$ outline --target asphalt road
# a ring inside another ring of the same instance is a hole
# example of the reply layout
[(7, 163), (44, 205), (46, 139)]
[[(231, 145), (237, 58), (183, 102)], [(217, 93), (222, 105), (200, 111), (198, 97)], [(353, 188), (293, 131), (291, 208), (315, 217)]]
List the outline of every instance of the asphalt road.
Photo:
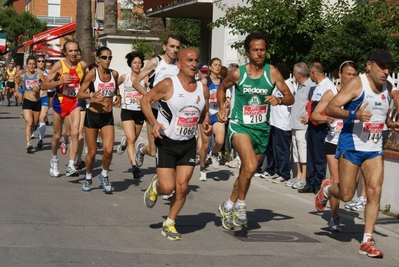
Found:
[[(53, 127), (48, 125), (44, 148), (32, 154), (27, 154), (25, 150), (24, 132), (25, 122), (20, 117), (21, 107), (0, 106), (0, 113), (0, 193), (0, 266), (197, 266), (376, 266), (399, 266), (399, 220), (381, 214), (374, 234), (378, 248), (384, 252), (384, 259), (373, 259), (357, 254), (363, 231), (363, 212), (341, 211), (343, 233), (332, 233), (328, 231), (327, 224), (331, 214), (329, 210), (323, 213), (315, 212), (313, 194), (298, 194), (295, 190), (254, 177), (247, 199), (249, 227), (228, 232), (222, 229), (217, 207), (220, 203), (228, 198), (239, 170), (223, 166), (218, 170), (210, 170), (208, 182), (199, 182), (199, 166), (196, 170), (190, 184), (186, 204), (176, 222), (176, 227), (182, 234), (182, 240), (173, 242), (161, 236), (161, 226), (167, 214), (168, 202), (160, 198), (153, 209), (146, 208), (143, 203), (143, 194), (155, 170), (153, 158), (145, 158), (142, 178), (133, 180), (127, 154), (117, 155), (116, 148), (123, 133), (117, 126), (113, 161), (109, 175), (114, 189), (113, 194), (105, 194), (100, 188), (96, 177), (93, 181), (93, 189), (89, 194), (81, 191), (84, 175), (84, 170), (79, 177), (65, 177), (65, 171), (68, 157), (59, 153), (61, 178), (52, 178), (49, 174), (50, 147), (49, 143)], [(99, 150), (93, 174), (97, 176), (101, 170), (101, 150)], [(147, 136), (144, 130), (140, 136)]]

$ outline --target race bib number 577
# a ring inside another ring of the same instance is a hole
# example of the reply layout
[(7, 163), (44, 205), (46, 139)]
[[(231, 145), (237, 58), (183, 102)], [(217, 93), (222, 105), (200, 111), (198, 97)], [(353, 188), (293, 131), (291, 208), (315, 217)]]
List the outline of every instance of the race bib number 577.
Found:
[(259, 105), (257, 106), (243, 106), (243, 120), (244, 124), (255, 124), (262, 123), (266, 122), (267, 112), (267, 105)]

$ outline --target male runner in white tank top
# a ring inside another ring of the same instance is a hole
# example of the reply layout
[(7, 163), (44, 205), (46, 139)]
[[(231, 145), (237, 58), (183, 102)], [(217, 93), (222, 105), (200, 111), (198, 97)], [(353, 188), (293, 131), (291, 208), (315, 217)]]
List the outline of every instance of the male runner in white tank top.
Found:
[[(394, 62), (390, 54), (382, 49), (372, 53), (366, 61), (366, 73), (354, 78), (345, 85), (329, 104), (326, 110), (327, 115), (336, 118), (343, 119), (344, 124), (339, 138), (336, 157), (339, 161), (339, 174), (340, 180), (339, 184), (331, 184), (331, 180), (325, 178), (315, 199), (315, 206), (318, 211), (323, 211), (328, 199), (332, 196), (346, 202), (351, 200), (356, 191), (358, 180), (357, 173), (360, 167), (366, 183), (367, 201), (365, 212), (365, 224), (363, 240), (360, 246), (359, 253), (374, 258), (383, 258), (383, 252), (377, 249), (372, 235), (379, 212), (380, 200), (384, 175), (382, 132), (388, 113), (392, 85), (386, 81)], [(389, 127), (398, 128), (398, 123), (394, 124)]]
[[(162, 56), (158, 56), (151, 59), (141, 71), (138, 76), (133, 82), (133, 87), (143, 95), (144, 95), (148, 92), (140, 83), (145, 77), (149, 76), (149, 88), (151, 89), (158, 83), (164, 79), (178, 74), (179, 71), (176, 65), (177, 56), (180, 46), (180, 40), (178, 36), (168, 35), (165, 39), (162, 47), (165, 52)], [(151, 136), (152, 128), (148, 123), (148, 117), (147, 119), (147, 126), (148, 144), (146, 147), (143, 142), (137, 143), (135, 161), (137, 167), (141, 167), (144, 159), (144, 155), (155, 156), (155, 145), (153, 136)], [(158, 103), (152, 103), (152, 110), (155, 116), (157, 116), (158, 107)]]
[[(151, 134), (155, 139), (155, 143), (157, 147), (156, 166), (157, 175), (153, 177), (144, 195), (144, 203), (150, 209), (155, 205), (158, 195), (175, 193), (171, 198), (168, 216), (163, 225), (161, 234), (171, 240), (180, 240), (182, 235), (175, 230), (175, 220), (185, 203), (189, 180), (191, 179), (196, 163), (196, 136), (198, 123), (201, 119), (204, 133), (208, 135), (212, 134), (212, 127), (209, 123), (208, 107), (209, 103), (209, 91), (206, 85), (202, 85), (201, 82), (195, 80), (198, 63), (198, 53), (192, 49), (185, 49), (179, 55), (177, 65), (180, 70), (178, 75), (166, 79), (161, 82), (142, 98), (141, 103), (142, 110), (152, 128)], [(152, 112), (150, 104), (159, 101), (159, 112), (156, 118)]]

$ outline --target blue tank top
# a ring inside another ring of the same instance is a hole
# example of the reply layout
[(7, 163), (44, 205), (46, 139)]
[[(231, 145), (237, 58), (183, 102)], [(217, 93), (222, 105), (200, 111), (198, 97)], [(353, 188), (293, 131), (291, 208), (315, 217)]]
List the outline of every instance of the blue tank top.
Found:
[(30, 78), (30, 76), (29, 78), (25, 72), (24, 75), (24, 85), (25, 91), (33, 91), (33, 89), (36, 85), (38, 88), (40, 84), (38, 78), (38, 72), (35, 72), (34, 76)]

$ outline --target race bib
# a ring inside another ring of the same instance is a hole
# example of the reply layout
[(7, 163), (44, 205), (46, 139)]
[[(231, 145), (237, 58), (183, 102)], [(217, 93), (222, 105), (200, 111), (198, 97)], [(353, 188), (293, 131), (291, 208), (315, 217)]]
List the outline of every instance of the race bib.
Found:
[(256, 106), (243, 106), (243, 120), (244, 124), (257, 124), (266, 122), (267, 112), (267, 105), (260, 105)]
[(39, 84), (38, 80), (26, 80), (25, 83), (25, 90), (30, 91), (32, 91), (35, 86), (37, 86), (38, 88)]
[(125, 104), (135, 104), (140, 105), (140, 101), (143, 96), (140, 92), (136, 91), (127, 91), (129, 92), (125, 92), (124, 95)]
[(64, 84), (63, 91), (63, 95), (70, 97), (76, 97), (77, 94), (80, 88), (80, 84)]
[(114, 96), (115, 88), (115, 84), (112, 82), (108, 83), (99, 83), (98, 86), (98, 91), (101, 92), (102, 96), (105, 97), (112, 97)]
[(341, 132), (343, 128), (344, 123), (342, 122), (344, 121), (338, 121), (335, 126), (334, 128), (335, 132)]
[(369, 140), (370, 140), (376, 143), (381, 139), (384, 126), (384, 123), (378, 123), (368, 122), (364, 122), (363, 125), (362, 131), (360, 135), (360, 139), (365, 142)]
[(187, 117), (189, 118), (182, 117), (178, 117), (176, 121), (175, 133), (176, 135), (185, 136), (192, 136), (196, 134), (198, 123), (199, 118), (197, 117)]

